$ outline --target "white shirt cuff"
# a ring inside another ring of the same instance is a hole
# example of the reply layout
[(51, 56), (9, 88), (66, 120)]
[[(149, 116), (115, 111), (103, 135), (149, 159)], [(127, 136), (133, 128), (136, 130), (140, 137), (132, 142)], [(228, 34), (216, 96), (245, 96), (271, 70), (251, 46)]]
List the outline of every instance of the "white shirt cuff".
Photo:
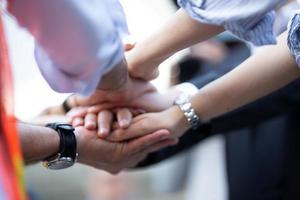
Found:
[(186, 82), (184, 83), (179, 84), (175, 86), (174, 85), (174, 89), (175, 89), (189, 96), (193, 96), (194, 95), (198, 92), (198, 88), (194, 85), (191, 83)]

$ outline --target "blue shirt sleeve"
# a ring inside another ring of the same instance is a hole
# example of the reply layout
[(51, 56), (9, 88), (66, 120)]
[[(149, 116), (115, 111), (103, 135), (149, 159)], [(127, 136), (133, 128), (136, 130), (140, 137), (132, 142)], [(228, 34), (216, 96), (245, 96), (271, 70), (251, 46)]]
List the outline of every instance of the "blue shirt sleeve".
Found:
[(222, 25), (227, 30), (231, 32), (239, 38), (243, 40), (251, 42), (255, 45), (273, 44), (277, 42), (273, 33), (273, 24), (275, 16), (273, 10), (273, 9), (284, 0), (250, 0), (252, 1), (246, 0), (178, 0), (179, 5), (194, 19), (203, 23), (218, 25)]

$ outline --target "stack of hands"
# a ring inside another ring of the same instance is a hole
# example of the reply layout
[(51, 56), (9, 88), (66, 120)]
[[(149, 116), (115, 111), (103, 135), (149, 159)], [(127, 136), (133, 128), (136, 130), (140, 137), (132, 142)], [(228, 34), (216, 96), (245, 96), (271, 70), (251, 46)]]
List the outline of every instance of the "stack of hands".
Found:
[(78, 144), (79, 162), (103, 169), (112, 173), (116, 173), (125, 168), (135, 167), (141, 161), (146, 158), (149, 153), (156, 151), (171, 145), (176, 145), (180, 136), (189, 129), (189, 125), (181, 110), (177, 106), (173, 106), (174, 99), (181, 93), (177, 90), (172, 88), (163, 94), (158, 92), (156, 88), (148, 81), (154, 78), (158, 75), (157, 70), (153, 72), (140, 72), (139, 69), (130, 64), (131, 62), (127, 59), (129, 74), (126, 83), (122, 87), (115, 90), (101, 90), (97, 89), (91, 96), (85, 97), (77, 95), (73, 95), (68, 98), (68, 103), (72, 109), (66, 114), (70, 117), (72, 125), (76, 128), (76, 133)]

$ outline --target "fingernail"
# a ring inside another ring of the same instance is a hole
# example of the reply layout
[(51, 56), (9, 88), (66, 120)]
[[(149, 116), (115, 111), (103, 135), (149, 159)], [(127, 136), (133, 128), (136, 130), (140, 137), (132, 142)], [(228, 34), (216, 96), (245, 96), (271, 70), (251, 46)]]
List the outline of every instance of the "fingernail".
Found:
[(162, 135), (160, 139), (162, 140), (169, 139), (171, 137), (168, 135), (163, 135), (163, 137)]
[(122, 120), (120, 121), (120, 125), (123, 129), (123, 127), (127, 127), (129, 125), (129, 121), (127, 120)]
[(74, 125), (75, 127), (81, 125), (81, 120), (77, 119), (74, 119), (73, 123), (73, 127)]
[(108, 129), (106, 128), (100, 128), (99, 134), (101, 135), (105, 135), (108, 134)]
[(86, 126), (86, 128), (91, 129), (95, 129), (96, 128), (96, 124), (94, 123), (87, 123)]

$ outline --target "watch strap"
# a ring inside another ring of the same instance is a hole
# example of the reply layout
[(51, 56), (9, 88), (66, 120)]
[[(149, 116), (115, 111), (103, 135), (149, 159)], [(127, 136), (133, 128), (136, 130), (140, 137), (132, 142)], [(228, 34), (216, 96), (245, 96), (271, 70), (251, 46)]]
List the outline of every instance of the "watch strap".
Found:
[(60, 139), (59, 152), (57, 153), (60, 153), (61, 157), (67, 157), (71, 158), (75, 161), (77, 153), (77, 145), (76, 138), (74, 133), (74, 129), (71, 125), (67, 124), (59, 123), (51, 123), (46, 125), (46, 127), (52, 128), (54, 130), (59, 134)]

